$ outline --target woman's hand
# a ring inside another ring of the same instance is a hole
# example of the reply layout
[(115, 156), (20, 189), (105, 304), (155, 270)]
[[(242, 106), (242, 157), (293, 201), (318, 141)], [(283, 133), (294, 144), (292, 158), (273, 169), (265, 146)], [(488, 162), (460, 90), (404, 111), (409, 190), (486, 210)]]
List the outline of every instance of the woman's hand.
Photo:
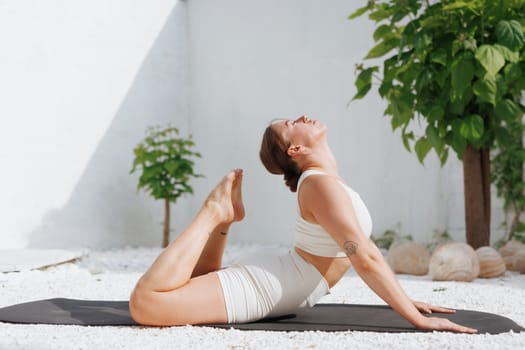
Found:
[(455, 310), (436, 306), (431, 305), (423, 302), (413, 301), (414, 306), (422, 313), (426, 314), (430, 314), (434, 312), (450, 314), (457, 312)]
[(466, 333), (470, 334), (477, 333), (477, 330), (472, 328), (466, 327), (455, 323), (449, 320), (444, 318), (432, 317), (423, 317), (424, 319), (420, 324), (415, 325), (419, 329), (425, 330), (442, 331), (448, 331), (460, 333)]
[[(447, 331), (462, 333), (477, 333), (477, 330), (472, 328), (466, 327), (455, 323), (445, 318), (431, 317), (423, 317), (422, 322), (416, 325), (417, 328), (426, 330)], [(421, 302), (413, 301), (414, 306), (422, 313), (426, 314), (430, 314), (434, 312), (450, 314), (455, 313), (455, 310), (431, 305), (426, 303)]]

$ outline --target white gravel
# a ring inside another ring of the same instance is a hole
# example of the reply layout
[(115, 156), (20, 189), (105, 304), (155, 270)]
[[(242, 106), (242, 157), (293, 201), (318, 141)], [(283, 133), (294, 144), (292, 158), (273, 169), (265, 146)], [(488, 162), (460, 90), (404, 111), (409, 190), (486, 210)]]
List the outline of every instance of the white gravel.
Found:
[[(390, 349), (525, 349), (525, 333), (508, 333), (497, 335), (465, 335), (446, 333), (394, 333), (356, 332), (274, 332), (229, 330), (187, 326), (163, 328), (62, 326), (48, 325), (23, 325), (0, 323), (0, 349), (208, 349)], [(127, 298), (136, 281), (161, 250), (153, 248), (127, 248), (118, 250), (91, 252), (81, 260), (41, 270), (0, 274), (0, 307), (33, 300), (58, 297), (89, 299), (122, 300)], [(398, 276), (401, 284), (412, 298), (450, 307), (493, 312), (510, 318), (525, 327), (525, 275), (508, 272), (503, 277), (494, 279), (477, 279), (470, 283), (448, 282), (434, 282), (428, 277)], [(365, 304), (382, 304), (381, 300), (371, 292), (355, 273), (351, 272), (320, 302), (333, 302)], [(225, 259), (226, 264), (240, 253), (258, 247), (242, 245), (232, 245), (227, 248)]]

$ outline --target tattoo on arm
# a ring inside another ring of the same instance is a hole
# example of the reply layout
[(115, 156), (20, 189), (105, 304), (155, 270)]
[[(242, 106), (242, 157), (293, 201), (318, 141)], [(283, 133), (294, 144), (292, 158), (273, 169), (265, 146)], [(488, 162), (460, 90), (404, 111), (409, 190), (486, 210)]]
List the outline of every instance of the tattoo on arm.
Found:
[[(223, 236), (226, 236), (228, 233), (224, 231), (219, 231), (219, 234)], [(209, 232), (209, 236), (211, 236), (213, 232)]]
[(357, 250), (358, 245), (356, 242), (350, 241), (346, 241), (343, 246), (345, 252), (348, 257), (349, 257), (355, 254)]

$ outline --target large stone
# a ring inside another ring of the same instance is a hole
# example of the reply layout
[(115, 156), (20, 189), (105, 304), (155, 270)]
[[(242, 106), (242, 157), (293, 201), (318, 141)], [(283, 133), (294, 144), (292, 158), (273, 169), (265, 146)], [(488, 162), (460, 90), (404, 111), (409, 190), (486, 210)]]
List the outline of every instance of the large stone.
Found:
[(415, 275), (426, 275), (428, 272), (428, 268), (430, 260), (430, 252), (425, 246), (412, 242), (403, 242), (399, 243), (395, 242), (391, 247), (387, 255), (387, 262), (395, 273)]
[(493, 248), (488, 246), (483, 247), (479, 247), (476, 251), (479, 261), (480, 268), (479, 277), (484, 278), (491, 278), (500, 276), (504, 274), (506, 270), (506, 265), (503, 259), (499, 253)]
[(525, 244), (515, 240), (511, 240), (511, 241), (506, 242), (506, 244), (498, 250), (498, 251), (503, 258), (510, 256), (513, 256), (518, 251), (522, 249), (525, 249)]
[(525, 273), (525, 249), (520, 249), (522, 250), (517, 251), (515, 255), (514, 254), (513, 268), (515, 271), (519, 271), (521, 273)]
[(505, 264), (507, 270), (512, 271), (514, 270), (514, 256), (506, 256), (502, 258)]
[(480, 269), (479, 259), (473, 248), (467, 244), (459, 242), (452, 242), (450, 243), (446, 243), (435, 249), (430, 259), (429, 270), (433, 280), (442, 281), (464, 281), (469, 282), (478, 277)]
[(507, 270), (514, 271), (522, 271), (525, 269), (521, 266), (525, 263), (521, 263), (521, 257), (525, 252), (525, 244), (515, 240), (511, 240), (513, 241), (508, 241), (505, 245), (498, 250), (504, 261), (506, 265)]

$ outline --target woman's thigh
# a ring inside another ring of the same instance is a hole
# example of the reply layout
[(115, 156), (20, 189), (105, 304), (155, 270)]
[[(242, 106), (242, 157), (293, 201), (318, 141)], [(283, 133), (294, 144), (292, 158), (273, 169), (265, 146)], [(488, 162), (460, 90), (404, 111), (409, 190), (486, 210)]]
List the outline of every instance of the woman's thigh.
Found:
[(130, 310), (134, 319), (139, 323), (149, 325), (161, 326), (214, 323), (227, 323), (227, 315), (222, 288), (216, 272), (208, 273), (191, 279), (187, 284), (180, 288), (172, 291), (160, 292), (155, 292), (136, 289), (132, 298), (136, 302), (130, 304)]

